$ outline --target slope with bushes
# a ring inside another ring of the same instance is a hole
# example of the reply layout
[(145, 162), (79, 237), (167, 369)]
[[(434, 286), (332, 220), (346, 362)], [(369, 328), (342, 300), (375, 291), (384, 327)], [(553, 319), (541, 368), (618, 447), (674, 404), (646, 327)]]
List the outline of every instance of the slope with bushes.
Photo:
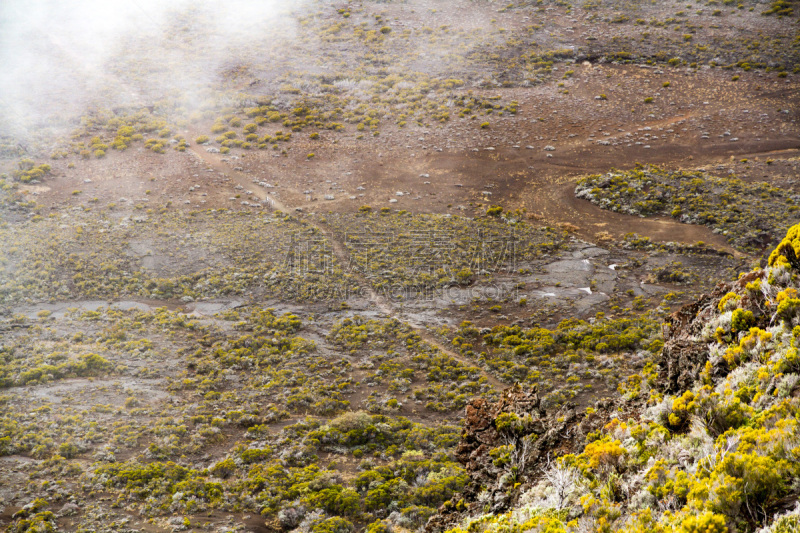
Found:
[(427, 526), (430, 531), (446, 530), (453, 533), (493, 531), (602, 532), (788, 532), (800, 529), (800, 436), (797, 429), (800, 418), (800, 296), (800, 225), (795, 225), (771, 254), (765, 268), (742, 274), (737, 282), (719, 285), (715, 291), (671, 315), (664, 325), (665, 343), (656, 367), (647, 369), (621, 386), (622, 397), (579, 412), (568, 405), (549, 415), (540, 408), (538, 396), (520, 388), (508, 390), (496, 406), (479, 399), (470, 403), (458, 455), (471, 477), (463, 494), (446, 502)]

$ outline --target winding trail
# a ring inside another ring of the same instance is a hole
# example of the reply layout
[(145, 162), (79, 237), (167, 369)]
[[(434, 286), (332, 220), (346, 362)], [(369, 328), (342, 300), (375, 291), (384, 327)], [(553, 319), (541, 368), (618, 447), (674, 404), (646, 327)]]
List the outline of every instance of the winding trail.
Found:
[[(640, 234), (656, 240), (692, 243), (704, 241), (741, 259), (748, 256), (731, 247), (724, 236), (715, 234), (707, 226), (684, 224), (667, 217), (655, 217), (641, 218), (605, 210), (587, 201), (579, 199), (574, 194), (575, 185), (581, 175), (608, 170), (605, 160), (589, 158), (590, 164), (574, 150), (593, 148), (586, 140), (573, 143), (563, 155), (533, 163), (513, 150), (499, 150), (495, 153), (507, 156), (505, 161), (483, 160), (486, 156), (463, 158), (447, 167), (450, 173), (467, 183), (470, 176), (483, 176), (488, 167), (511, 174), (520, 169), (527, 169), (527, 176), (516, 183), (509, 180), (503, 184), (506, 193), (513, 194), (521, 205), (551, 224), (570, 223), (580, 228), (579, 235), (592, 241), (596, 232), (608, 230), (619, 235), (634, 229)], [(206, 151), (205, 147), (192, 143), (189, 148), (190, 153), (231, 182), (249, 191), (269, 208), (287, 213), (314, 205), (301, 202), (291, 206), (254, 184), (252, 175), (234, 168), (223, 159), (223, 154)], [(352, 275), (365, 290), (365, 295), (372, 306), (386, 317), (396, 318), (408, 325), (430, 345), (465, 365), (478, 367), (475, 362), (455, 352), (439, 340), (422, 324), (416, 323), (394, 307), (390, 301), (374, 289), (367, 277), (355, 270)], [(303, 221), (326, 237), (337, 260), (344, 265), (351, 264), (350, 254), (343, 242), (327, 224), (305, 217)], [(779, 153), (785, 155), (798, 154), (797, 147), (788, 148), (778, 143), (763, 149), (753, 146), (743, 150), (749, 157)], [(721, 162), (720, 154), (711, 150), (703, 156), (698, 156), (695, 164)], [(481, 368), (482, 375), (496, 388), (501, 389), (509, 386)], [(669, 158), (672, 148), (667, 146), (663, 154), (659, 149), (652, 150), (657, 159)], [(381, 172), (406, 172), (409, 170), (389, 166)], [(480, 200), (480, 187), (473, 182), (474, 198)], [(452, 154), (430, 157), (427, 165), (439, 158), (451, 158)], [(296, 190), (282, 189), (286, 194), (302, 197)], [(669, 125), (679, 119), (672, 118), (658, 123)]]
[[(455, 352), (442, 343), (421, 324), (417, 324), (405, 317), (390, 304), (387, 299), (375, 291), (368, 279), (355, 269), (352, 273), (360, 285), (365, 288), (368, 299), (371, 304), (388, 318), (396, 318), (412, 328), (425, 342), (455, 360), (467, 366), (478, 368), (485, 379), (499, 391), (506, 388), (510, 385), (501, 381), (471, 360)], [(253, 186), (252, 179), (243, 172), (228, 168), (217, 154), (208, 152), (198, 145), (193, 144), (189, 147), (191, 153), (209, 167), (220, 173), (242, 187), (252, 190), (253, 194), (272, 208), (287, 213), (291, 212), (294, 208), (285, 204), (265, 191)], [(350, 264), (350, 255), (346, 248), (329, 227), (315, 222), (309, 219), (304, 219), (305, 223), (317, 230), (327, 239), (336, 258), (341, 264), (346, 265)]]
[[(687, 243), (706, 242), (739, 258), (750, 257), (732, 247), (725, 236), (713, 233), (712, 228), (704, 225), (682, 223), (667, 216), (654, 216), (642, 217), (609, 211), (575, 196), (574, 192), (576, 184), (583, 176), (607, 172), (615, 167), (600, 160), (582, 161), (573, 151), (552, 159), (536, 162), (536, 166), (529, 166), (525, 179), (514, 185), (519, 189), (515, 196), (529, 212), (538, 214), (549, 224), (569, 223), (579, 227), (578, 235), (592, 241), (596, 232), (607, 230), (618, 237), (632, 231), (657, 241), (671, 241)], [(800, 157), (800, 149), (780, 147), (783, 143), (774, 143), (777, 147), (770, 147), (770, 143), (765, 143), (763, 149), (749, 146), (737, 153), (736, 158), (753, 158), (775, 155), (786, 157)], [(707, 155), (696, 157), (687, 168), (725, 163), (730, 160), (711, 149)], [(510, 159), (505, 168), (521, 168), (529, 162), (512, 150), (497, 151)], [(660, 164), (669, 161), (669, 154), (654, 148), (652, 160)], [(480, 188), (471, 193), (475, 201), (481, 200)], [(586, 142), (572, 146), (590, 146)], [(682, 168), (688, 165), (684, 162), (676, 167)]]

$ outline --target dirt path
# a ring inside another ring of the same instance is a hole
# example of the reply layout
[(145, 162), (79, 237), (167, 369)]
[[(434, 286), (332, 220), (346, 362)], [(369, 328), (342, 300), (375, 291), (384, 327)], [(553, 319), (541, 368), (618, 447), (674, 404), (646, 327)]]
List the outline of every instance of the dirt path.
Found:
[[(399, 319), (413, 329), (427, 343), (442, 352), (465, 365), (480, 368), (475, 362), (454, 352), (443, 344), (430, 333), (424, 325), (418, 324), (398, 312), (386, 299), (374, 290), (368, 279), (356, 271), (354, 274), (359, 284), (367, 289), (370, 302), (374, 305), (383, 313), (389, 317)], [(317, 229), (322, 232), (331, 244), (334, 253), (341, 264), (350, 264), (350, 258), (349, 253), (329, 228), (321, 225), (315, 225)], [(503, 390), (509, 386), (481, 368), (481, 375), (498, 390)]]
[(190, 152), (211, 168), (234, 181), (234, 182), (247, 190), (251, 190), (256, 197), (263, 201), (270, 207), (284, 212), (288, 212), (289, 208), (279, 200), (272, 195), (268, 194), (254, 185), (251, 179), (244, 173), (240, 171), (232, 169), (225, 165), (221, 158), (216, 154), (208, 152), (201, 146), (194, 144), (190, 145)]
[[(627, 148), (605, 153), (587, 142), (571, 144), (550, 158), (514, 149), (500, 148), (490, 152), (480, 152), (459, 160), (454, 156), (432, 156), (430, 166), (449, 166), (448, 170), (462, 182), (470, 200), (478, 204), (487, 202), (485, 190), (491, 191), (490, 202), (509, 207), (519, 207), (539, 216), (548, 224), (568, 223), (577, 226), (579, 237), (593, 241), (597, 232), (607, 231), (617, 239), (629, 232), (634, 232), (657, 241), (669, 241), (693, 244), (701, 241), (739, 257), (743, 255), (731, 247), (726, 238), (706, 226), (681, 223), (668, 217), (638, 217), (602, 209), (588, 201), (577, 198), (574, 193), (575, 185), (583, 176), (607, 172), (624, 162), (619, 168), (631, 168), (636, 159), (627, 155), (631, 149)], [(706, 153), (684, 162), (685, 154), (674, 146), (654, 147), (648, 160), (672, 168), (694, 168), (731, 162), (727, 151), (733, 148), (723, 144), (710, 145)], [(735, 159), (773, 156), (792, 157), (800, 154), (798, 149), (789, 147), (792, 141), (781, 140), (733, 147), (739, 150)], [(439, 162), (446, 157), (453, 161)], [(485, 185), (491, 181), (491, 189)]]
[(546, 194), (532, 200), (532, 211), (542, 214), (547, 221), (572, 223), (580, 228), (579, 233), (583, 237), (593, 241), (595, 233), (608, 230), (619, 235), (629, 232), (634, 232), (657, 241), (673, 241), (693, 244), (702, 241), (715, 247), (729, 252), (737, 257), (743, 254), (730, 246), (724, 236), (713, 233), (711, 229), (705, 226), (682, 223), (667, 217), (638, 217), (634, 220), (633, 216), (602, 209), (588, 201), (577, 198), (574, 193), (576, 180), (567, 178), (547, 189)]
[[(543, 217), (545, 224), (568, 223), (577, 225), (579, 237), (592, 241), (596, 233), (607, 230), (618, 238), (630, 231), (657, 241), (692, 243), (702, 241), (740, 257), (741, 253), (731, 248), (723, 236), (714, 234), (707, 227), (680, 223), (667, 217), (641, 218), (601, 209), (595, 205), (575, 197), (574, 188), (579, 177), (593, 171), (608, 170), (607, 154), (593, 153), (596, 157), (580, 158), (573, 147), (568, 154), (558, 154), (552, 158), (532, 161), (527, 153), (501, 148), (492, 153), (431, 155), (415, 164), (396, 158), (386, 165), (371, 168), (373, 183), (416, 183), (421, 181), (418, 175), (421, 170), (429, 167), (439, 181), (436, 191), (444, 202), (459, 201), (456, 197), (446, 197), (448, 185), (463, 183), (463, 187), (450, 187), (458, 196), (480, 200), (484, 182), (496, 183), (492, 190), (498, 200), (507, 200)], [(319, 208), (319, 204), (303, 202), (304, 197), (288, 178), (280, 180), (283, 194), (296, 200), (293, 206), (253, 184), (253, 176), (246, 172), (233, 169), (231, 163), (223, 162), (224, 155), (206, 151), (205, 147), (192, 144), (190, 148), (191, 153), (209, 167), (231, 181), (231, 186), (237, 185), (249, 190), (269, 208), (292, 214), (296, 208)], [(374, 289), (368, 279), (359, 272), (354, 272), (355, 281), (366, 290), (365, 295), (373, 308), (385, 316), (396, 318), (409, 325), (425, 342), (463, 364), (480, 368), (474, 361), (457, 353), (439, 340), (423, 325), (406, 316), (386, 298)], [(310, 216), (303, 220), (325, 236), (340, 264), (351, 264), (350, 252), (327, 224), (317, 222)], [(499, 391), (509, 386), (482, 368), (480, 373)], [(756, 153), (767, 154), (776, 148), (791, 152), (783, 146), (756, 147)], [(719, 156), (709, 154), (694, 164), (719, 161)], [(653, 151), (668, 159), (671, 148)], [(340, 202), (332, 201), (325, 206), (332, 207)]]
[[(468, 366), (473, 366), (480, 368), (475, 362), (468, 359), (447, 348), (436, 339), (432, 334), (418, 326), (406, 320), (406, 322), (417, 331), (424, 340), (452, 358)], [(511, 384), (506, 384), (487, 372), (481, 369), (482, 376), (499, 391), (506, 389)]]
[[(553, 156), (545, 158), (539, 153), (499, 147), (491, 152), (430, 154), (423, 158), (411, 161), (401, 157), (385, 157), (378, 163), (369, 157), (361, 161), (361, 180), (386, 185), (389, 190), (411, 186), (418, 194), (426, 191), (419, 175), (430, 172), (436, 184), (431, 186), (436, 193), (417, 207), (425, 209), (444, 203), (456, 203), (471, 199), (480, 203), (487, 183), (492, 183), (492, 200), (521, 207), (540, 216), (548, 224), (569, 223), (578, 227), (578, 236), (593, 242), (596, 233), (607, 231), (617, 238), (631, 231), (658, 241), (669, 241), (695, 244), (701, 241), (739, 257), (744, 255), (730, 247), (723, 235), (714, 234), (709, 227), (680, 223), (668, 217), (636, 217), (602, 209), (574, 196), (575, 183), (582, 175), (608, 171), (621, 161), (635, 161), (636, 148), (620, 148), (611, 152), (586, 139), (563, 145)], [(797, 153), (796, 145), (784, 140), (732, 145), (714, 143), (698, 153), (696, 146), (657, 145), (649, 152), (654, 163), (699, 165), (723, 162), (732, 150), (753, 156), (777, 153), (788, 155)], [(320, 204), (305, 202), (305, 194), (300, 194), (299, 183), (286, 173), (281, 180), (283, 200), (255, 185), (251, 173), (233, 169), (222, 154), (207, 152), (203, 146), (192, 145), (189, 150), (204, 163), (237, 185), (249, 190), (269, 208), (291, 213), (296, 209), (319, 209)], [(404, 315), (386, 298), (375, 290), (365, 276), (355, 271), (355, 279), (366, 291), (365, 295), (374, 308), (387, 317), (394, 317), (409, 325), (430, 345), (465, 365), (477, 366), (475, 362), (455, 352), (439, 340), (423, 325)], [(342, 264), (350, 264), (350, 253), (330, 227), (309, 217), (304, 220), (326, 237), (337, 260)], [(325, 203), (326, 208), (347, 211), (350, 207), (343, 194), (337, 194), (337, 200)], [(689, 113), (652, 123), (651, 127), (669, 127), (688, 118)], [(508, 385), (482, 369), (481, 373), (495, 388), (502, 389)], [(629, 127), (614, 135), (618, 137), (638, 129)], [(329, 176), (342, 175), (341, 170), (331, 166)], [(694, 153), (694, 159), (688, 158), (687, 151)], [(308, 172), (298, 167), (292, 171)], [(285, 197), (294, 199), (291, 205)]]
[[(406, 318), (400, 313), (382, 296), (374, 290), (368, 279), (357, 271), (354, 274), (358, 283), (367, 290), (368, 299), (372, 305), (389, 318), (397, 318), (413, 329), (427, 343), (447, 355), (467, 366), (479, 368), (483, 377), (494, 387), (499, 390), (503, 390), (509, 386), (479, 367), (475, 362), (449, 349), (431, 334), (427, 330), (423, 325), (414, 323)], [(219, 172), (241, 186), (253, 191), (253, 194), (272, 208), (287, 213), (294, 209), (258, 188), (252, 188), (252, 179), (242, 172), (228, 168), (217, 154), (205, 151), (202, 146), (192, 145), (190, 149), (191, 153), (200, 159), (211, 168)], [(317, 224), (308, 219), (305, 221), (324, 235), (330, 244), (334, 254), (339, 262), (344, 265), (350, 264), (350, 254), (330, 228), (322, 224)]]

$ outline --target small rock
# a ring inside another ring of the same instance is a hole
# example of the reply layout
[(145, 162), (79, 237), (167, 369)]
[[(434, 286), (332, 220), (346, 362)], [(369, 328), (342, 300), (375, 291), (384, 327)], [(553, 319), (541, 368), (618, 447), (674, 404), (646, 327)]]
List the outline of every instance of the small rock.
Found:
[(71, 502), (67, 502), (61, 509), (58, 513), (59, 517), (76, 515), (80, 511), (80, 507), (76, 504)]

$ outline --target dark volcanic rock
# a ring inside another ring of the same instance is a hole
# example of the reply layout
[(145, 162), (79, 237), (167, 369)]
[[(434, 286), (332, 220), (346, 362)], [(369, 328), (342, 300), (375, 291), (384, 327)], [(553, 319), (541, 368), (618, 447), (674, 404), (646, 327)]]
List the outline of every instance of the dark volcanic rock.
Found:
[[(674, 393), (690, 389), (708, 360), (708, 346), (699, 338), (705, 325), (718, 314), (717, 308), (721, 298), (730, 291), (742, 296), (741, 307), (753, 312), (759, 327), (765, 327), (768, 319), (761, 311), (760, 298), (749, 295), (745, 288), (747, 284), (762, 276), (763, 272), (759, 270), (746, 274), (733, 284), (720, 283), (710, 295), (703, 295), (695, 302), (684, 306), (667, 318), (663, 326), (664, 346), (658, 365), (659, 389), (667, 393)], [(725, 362), (719, 362), (714, 370), (715, 375), (725, 374), (728, 369), (721, 367)]]
[(672, 392), (686, 388), (691, 385), (704, 366), (708, 356), (707, 348), (700, 343), (696, 339), (702, 329), (702, 324), (697, 318), (701, 316), (713, 316), (719, 299), (704, 294), (698, 301), (683, 307), (668, 317), (662, 327), (665, 343), (659, 363), (659, 380), (660, 388), (668, 392)]
[[(583, 418), (576, 412), (574, 404), (568, 403), (548, 415), (543, 409), (536, 389), (525, 390), (518, 384), (504, 391), (501, 399), (493, 404), (482, 398), (473, 399), (467, 406), (461, 440), (456, 450), (456, 459), (466, 466), (470, 479), (459, 499), (445, 503), (427, 524), (426, 531), (441, 531), (453, 525), (465, 514), (479, 512), (486, 504), (494, 513), (507, 511), (520, 495), (540, 476), (541, 466), (555, 457), (576, 451), (583, 446), (585, 434), (598, 428), (607, 421), (606, 417), (595, 415)], [(514, 445), (511, 457), (511, 468), (496, 466), (490, 454), (491, 449), (510, 444)], [(514, 414), (519, 422), (511, 427), (498, 421), (504, 414)], [(604, 404), (609, 410), (614, 402)], [(484, 493), (479, 503), (478, 495)]]

